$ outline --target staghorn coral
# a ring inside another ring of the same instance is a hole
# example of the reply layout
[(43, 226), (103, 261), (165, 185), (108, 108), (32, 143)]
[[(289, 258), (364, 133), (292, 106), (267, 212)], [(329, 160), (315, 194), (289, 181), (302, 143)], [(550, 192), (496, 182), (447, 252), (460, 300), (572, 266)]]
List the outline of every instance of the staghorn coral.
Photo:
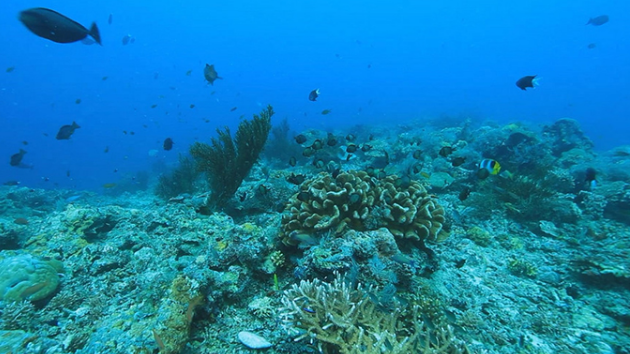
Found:
[(206, 173), (211, 190), (209, 201), (210, 205), (215, 208), (220, 208), (224, 206), (237, 190), (257, 160), (267, 140), (271, 126), (271, 117), (274, 113), (273, 108), (269, 106), (258, 115), (255, 115), (252, 121), (244, 120), (239, 124), (235, 139), (231, 137), (230, 130), (226, 127), (224, 131), (218, 130), (218, 138), (212, 138), (211, 145), (197, 142), (191, 146), (190, 153), (197, 163), (199, 170)]
[(443, 325), (430, 329), (423, 319), (420, 306), (412, 306), (409, 310), (397, 307), (389, 311), (382, 311), (378, 304), (371, 300), (370, 294), (376, 293), (373, 285), (365, 288), (360, 284), (354, 289), (344, 282), (339, 273), (331, 284), (319, 280), (303, 281), (285, 292), (282, 300), (283, 306), (279, 311), (285, 327), (289, 333), (296, 336), (295, 341), (308, 338), (317, 346), (320, 353), (363, 354), (398, 353), (468, 353), (466, 347), (453, 337), (449, 326)]
[(388, 176), (380, 180), (370, 176), (364, 171), (349, 171), (340, 173), (335, 179), (329, 173), (321, 173), (314, 179), (308, 180), (300, 185), (300, 191), (291, 197), (287, 207), (288, 213), (283, 214), (282, 225), (285, 236), (282, 242), (292, 245), (296, 244), (295, 233), (302, 234), (331, 230), (340, 231), (347, 227), (358, 231), (373, 230), (384, 227), (397, 237), (421, 240), (427, 239), (440, 241), (449, 235), (443, 228), (444, 218), (444, 209), (437, 202), (435, 197), (429, 194), (420, 183), (413, 181), (403, 184), (396, 175)]

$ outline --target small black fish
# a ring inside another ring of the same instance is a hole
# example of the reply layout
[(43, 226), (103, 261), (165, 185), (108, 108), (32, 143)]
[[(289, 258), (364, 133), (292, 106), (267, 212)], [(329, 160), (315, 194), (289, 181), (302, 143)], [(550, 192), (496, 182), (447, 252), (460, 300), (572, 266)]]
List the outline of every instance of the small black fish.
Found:
[(417, 150), (415, 151), (414, 151), (412, 155), (414, 159), (418, 160), (422, 158), (422, 152), (423, 154), (422, 150)]
[(455, 157), (457, 158), (453, 158), (451, 162), (453, 167), (457, 167), (460, 166), (464, 163), (465, 163), (466, 158), (464, 157)]
[(336, 168), (331, 172), (332, 178), (336, 179), (341, 172), (341, 169), (342, 168), (338, 167)]
[(327, 138), (327, 145), (333, 147), (331, 146), (335, 146), (337, 144), (337, 140), (335, 136), (331, 133), (328, 133)]
[(104, 153), (108, 153), (109, 152), (109, 148), (107, 145), (104, 150)]
[(89, 30), (80, 24), (69, 18), (55, 11), (45, 8), (33, 8), (20, 12), (19, 19), (31, 32), (41, 37), (57, 43), (70, 43), (82, 40), (90, 36), (100, 45), (101, 39), (97, 25), (93, 22)]
[(525, 90), (528, 88), (533, 88), (537, 85), (536, 79), (535, 79), (537, 75), (532, 75), (534, 76), (525, 76), (521, 78), (516, 82), (516, 86), (520, 88), (521, 90)]
[(450, 146), (445, 146), (441, 148), (439, 152), (439, 155), (443, 157), (447, 157), (451, 154), (453, 153), (454, 149)]
[(587, 46), (588, 49), (592, 49), (596, 48), (596, 43), (589, 43)]
[(66, 176), (69, 177), (70, 177), (71, 173), (70, 175), (70, 170), (67, 170), (66, 172)]
[(314, 159), (312, 164), (317, 168), (323, 168), (325, 165), (324, 161), (321, 159), (316, 159), (318, 158)]
[(466, 200), (471, 192), (471, 189), (468, 187), (464, 187), (460, 192), (458, 196), (459, 200), (462, 201)]
[(309, 200), (310, 198), (310, 194), (311, 193), (304, 191), (297, 193), (297, 199), (300, 201), (305, 202)]
[(295, 167), (296, 166), (296, 162), (297, 162), (295, 157), (291, 157), (289, 160), (289, 164), (291, 167)]
[(21, 162), (24, 156), (27, 152), (26, 150), (20, 149), (18, 153), (12, 155), (10, 159), (10, 165), (16, 167), (21, 165)]
[(323, 115), (327, 115), (332, 112), (331, 111), (330, 109), (325, 109), (320, 113)]
[(594, 26), (600, 26), (608, 22), (609, 20), (609, 16), (607, 15), (602, 15), (592, 18), (590, 18), (586, 25), (588, 25), (590, 24)]
[(238, 109), (237, 108), (236, 105), (234, 108), (233, 106), (230, 110), (230, 112), (233, 112)]
[(240, 202), (244, 202), (245, 201), (247, 197), (247, 193), (246, 192), (242, 192), (239, 196), (239, 200)]
[(358, 147), (356, 144), (348, 144), (348, 146), (346, 148), (346, 152), (349, 153), (353, 153), (357, 151)]
[(22, 144), (26, 146), (27, 144), (28, 146), (28, 141), (22, 141)]
[(173, 145), (174, 144), (172, 139), (169, 137), (170, 138), (166, 138), (163, 143), (163, 148), (164, 150), (169, 151), (172, 149)]
[(222, 79), (222, 77), (219, 77), (217, 72), (214, 67), (214, 65), (206, 64), (205, 68), (204, 69), (204, 77), (212, 86), (214, 81), (218, 79)]
[(12, 67), (9, 67), (6, 69), (6, 73), (10, 73), (14, 71), (15, 67), (13, 65)]
[(311, 101), (316, 101), (319, 95), (319, 89), (315, 89), (309, 93), (308, 99)]
[(306, 176), (302, 174), (297, 174), (297, 175), (292, 173), (286, 180), (290, 183), (297, 185), (299, 185), (306, 180)]
[(352, 134), (348, 134), (345, 138), (348, 142), (353, 142), (356, 138), (356, 136)]
[(372, 145), (366, 144), (362, 144), (361, 147), (361, 151), (366, 152), (372, 149), (373, 147)]
[(316, 140), (315, 140), (311, 146), (312, 149), (316, 151), (322, 149), (323, 145), (322, 141), (318, 139)]
[(127, 45), (130, 43), (132, 43), (133, 38), (132, 35), (128, 34), (127, 34), (123, 36), (122, 40), (122, 44), (126, 46)]
[(303, 150), (302, 154), (304, 157), (308, 157), (312, 156), (315, 152), (313, 148), (311, 147), (307, 147)]
[(73, 121), (71, 125), (65, 125), (60, 128), (56, 136), (57, 141), (58, 140), (68, 140), (73, 134), (75, 130), (80, 128), (80, 127), (77, 123)]

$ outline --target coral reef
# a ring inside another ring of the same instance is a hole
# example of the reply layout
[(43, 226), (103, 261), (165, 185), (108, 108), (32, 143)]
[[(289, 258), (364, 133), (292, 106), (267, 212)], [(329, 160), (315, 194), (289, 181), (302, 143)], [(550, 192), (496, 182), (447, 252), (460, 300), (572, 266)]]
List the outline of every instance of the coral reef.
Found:
[[(300, 282), (284, 293), (282, 300), (281, 317), (287, 330), (298, 341), (308, 338), (312, 343), (316, 344), (320, 353), (339, 353), (343, 354), (362, 353), (366, 354), (395, 353), (467, 353), (465, 346), (453, 336), (451, 329), (448, 325), (430, 329), (422, 317), (419, 306), (412, 306), (411, 310), (397, 307), (390, 311), (383, 311), (376, 302), (372, 301), (369, 295), (376, 292), (372, 286), (364, 287), (359, 283), (355, 289), (345, 282), (339, 274), (329, 283), (318, 280)], [(403, 325), (407, 320), (409, 325)]]
[(191, 146), (190, 153), (197, 162), (199, 170), (206, 173), (211, 191), (209, 202), (211, 209), (222, 208), (234, 194), (257, 160), (267, 140), (271, 126), (271, 117), (274, 113), (272, 107), (270, 105), (258, 115), (254, 115), (252, 121), (244, 120), (240, 122), (234, 141), (227, 126), (224, 131), (217, 130), (218, 138), (212, 138), (211, 145), (197, 142)]
[(380, 180), (370, 176), (364, 171), (341, 172), (335, 178), (327, 173), (321, 173), (315, 178), (301, 183), (299, 192), (292, 196), (287, 207), (288, 213), (283, 214), (282, 225), (285, 235), (282, 241), (286, 244), (296, 244), (294, 233), (311, 233), (332, 230), (339, 232), (346, 227), (356, 230), (374, 230), (384, 226), (397, 237), (421, 240), (442, 240), (448, 236), (448, 232), (443, 228), (444, 210), (435, 197), (429, 194), (420, 183), (413, 181), (403, 184), (401, 179), (393, 175)]

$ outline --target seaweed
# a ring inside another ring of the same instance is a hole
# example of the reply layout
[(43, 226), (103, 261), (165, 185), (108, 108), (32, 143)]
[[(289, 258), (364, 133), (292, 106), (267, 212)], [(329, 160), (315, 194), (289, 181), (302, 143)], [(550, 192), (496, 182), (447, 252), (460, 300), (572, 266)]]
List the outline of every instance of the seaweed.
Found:
[(229, 128), (225, 126), (224, 130), (217, 129), (218, 137), (212, 138), (211, 145), (197, 142), (191, 146), (190, 152), (197, 163), (198, 171), (205, 172), (211, 191), (208, 201), (209, 205), (212, 209), (219, 209), (225, 206), (228, 201), (236, 192), (258, 158), (267, 140), (271, 126), (271, 116), (275, 113), (270, 105), (258, 115), (254, 115), (253, 120), (244, 120), (240, 123), (234, 139), (232, 139)]

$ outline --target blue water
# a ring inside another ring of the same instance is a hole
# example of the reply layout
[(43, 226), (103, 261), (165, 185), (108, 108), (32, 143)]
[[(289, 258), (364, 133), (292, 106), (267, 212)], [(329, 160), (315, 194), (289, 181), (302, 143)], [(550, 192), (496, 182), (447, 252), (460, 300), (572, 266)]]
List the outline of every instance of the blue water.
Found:
[[(4, 4), (0, 17), (0, 117), (2, 124), (0, 135), (0, 182), (13, 179), (31, 187), (99, 189), (103, 183), (128, 183), (140, 171), (155, 171), (155, 164), (174, 164), (195, 140), (207, 141), (219, 127), (230, 126), (234, 130), (242, 114), (248, 119), (269, 103), (275, 108), (274, 123), (287, 117), (293, 129), (349, 127), (356, 124), (390, 124), (447, 115), (502, 122), (523, 121), (545, 124), (566, 116), (578, 120), (599, 151), (629, 143), (630, 123), (630, 1), (500, 1), (294, 1), (102, 1), (82, 2), (65, 0), (52, 2), (14, 1)], [(46, 5), (88, 27), (96, 20), (104, 45), (58, 44), (31, 34), (16, 18), (19, 10)], [(514, 81), (525, 75), (540, 75), (542, 84), (534, 90), (520, 91)], [(21, 148), (29, 151), (22, 162), (35, 166), (32, 170), (10, 167), (9, 158)], [(54, 139), (60, 126), (74, 122), (81, 126), (67, 142)], [(202, 76), (205, 63), (214, 64), (222, 79), (209, 86)], [(608, 13), (611, 22), (599, 27), (585, 25), (589, 18)], [(169, 136), (176, 142), (172, 151), (162, 151), (162, 141)], [(317, 102), (308, 101), (308, 93), (318, 87), (322, 93)], [(130, 33), (136, 42), (123, 47), (122, 37)], [(319, 114), (325, 108), (333, 111), (327, 116)], [(149, 156), (149, 150), (158, 150), (157, 156)], [(112, 13), (113, 23), (106, 22)]]

